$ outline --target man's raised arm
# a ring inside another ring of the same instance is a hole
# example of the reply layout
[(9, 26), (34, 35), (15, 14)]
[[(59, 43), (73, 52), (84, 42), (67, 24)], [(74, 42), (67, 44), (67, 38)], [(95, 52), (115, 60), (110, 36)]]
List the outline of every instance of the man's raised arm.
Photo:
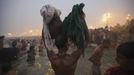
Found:
[(82, 51), (83, 50), (79, 49), (75, 51), (71, 54), (72, 57), (71, 62), (76, 63), (74, 62), (78, 62), (77, 61), (81, 55), (82, 53)]
[(42, 30), (42, 38), (44, 43), (44, 44), (47, 54), (48, 57), (51, 61), (52, 58), (56, 56), (56, 54), (52, 51), (54, 50), (50, 50), (46, 47), (45, 42), (45, 37), (43, 35), (44, 34)]

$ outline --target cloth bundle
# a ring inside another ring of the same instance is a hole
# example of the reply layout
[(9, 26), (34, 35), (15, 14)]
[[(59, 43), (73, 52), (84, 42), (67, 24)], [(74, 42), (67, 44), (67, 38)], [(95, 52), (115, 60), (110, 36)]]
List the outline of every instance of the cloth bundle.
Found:
[(48, 5), (46, 5), (42, 7), (40, 11), (41, 15), (43, 18), (43, 25), (42, 36), (44, 40), (45, 45), (48, 50), (53, 50), (55, 45), (55, 43), (53, 39), (51, 37), (50, 32), (48, 26), (48, 25), (51, 21), (54, 16), (54, 14), (56, 14), (60, 16), (61, 12), (61, 11), (52, 6)]
[[(84, 52), (85, 44), (89, 42), (89, 35), (87, 26), (85, 20), (85, 15), (83, 11), (84, 4), (82, 3), (80, 4), (78, 4), (74, 5), (72, 10), (69, 14), (64, 20), (60, 28), (59, 29), (60, 33), (59, 33), (62, 39), (65, 38), (66, 38), (77, 46), (77, 48), (83, 50)], [(43, 17), (43, 28), (42, 33), (44, 34), (42, 34), (45, 44), (46, 48), (50, 49), (48, 50), (53, 50), (54, 46), (55, 46), (55, 42), (52, 38), (50, 34), (50, 31), (48, 27), (49, 25), (49, 23), (51, 23), (52, 18), (53, 20), (54, 14), (57, 14), (59, 17), (61, 13), (60, 10), (57, 9), (49, 5), (44, 5), (46, 6), (43, 6), (41, 10), (40, 9), (41, 14)]]
[(80, 49), (84, 50), (85, 46), (85, 44), (89, 41), (89, 37), (88, 30), (85, 20), (85, 15), (83, 11), (84, 4), (82, 2), (81, 4), (77, 4), (73, 6), (71, 13), (64, 19), (61, 29), (62, 34), (63, 34), (68, 37), (69, 40), (76, 45), (78, 49)]

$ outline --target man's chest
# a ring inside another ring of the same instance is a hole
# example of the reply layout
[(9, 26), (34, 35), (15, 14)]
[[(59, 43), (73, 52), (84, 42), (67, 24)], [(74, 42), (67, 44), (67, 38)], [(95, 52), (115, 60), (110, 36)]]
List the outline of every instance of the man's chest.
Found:
[(64, 69), (65, 68), (72, 69), (76, 67), (77, 63), (73, 63), (68, 60), (70, 59), (58, 59), (52, 62), (51, 63), (53, 67), (58, 68)]

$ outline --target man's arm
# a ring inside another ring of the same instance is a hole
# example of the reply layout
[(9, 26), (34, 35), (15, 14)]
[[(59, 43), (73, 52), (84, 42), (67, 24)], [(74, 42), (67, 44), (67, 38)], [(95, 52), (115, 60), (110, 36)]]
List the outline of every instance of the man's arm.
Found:
[(71, 54), (71, 60), (70, 61), (74, 63), (77, 62), (77, 61), (81, 55), (82, 53), (82, 51), (83, 50), (79, 49), (75, 51)]
[(96, 65), (100, 65), (100, 58), (102, 53), (99, 45), (98, 47), (96, 47), (92, 54), (91, 55), (91, 56), (88, 60), (92, 62), (93, 63), (98, 64)]
[(48, 57), (50, 61), (51, 61), (57, 57), (57, 56), (53, 50), (49, 50), (45, 45), (45, 47), (47, 54)]
[(46, 47), (45, 42), (45, 37), (43, 35), (44, 33), (42, 29), (42, 37), (44, 44), (47, 54), (48, 58), (51, 60), (57, 55), (52, 51), (54, 50), (50, 50)]
[(47, 55), (50, 60), (53, 60), (56, 56), (56, 54), (51, 50), (45, 50), (47, 51)]
[(55, 57), (58, 55), (54, 54), (56, 53), (52, 51), (54, 50), (49, 50), (45, 45), (45, 47), (47, 54), (48, 57), (51, 62), (54, 58), (55, 60)]

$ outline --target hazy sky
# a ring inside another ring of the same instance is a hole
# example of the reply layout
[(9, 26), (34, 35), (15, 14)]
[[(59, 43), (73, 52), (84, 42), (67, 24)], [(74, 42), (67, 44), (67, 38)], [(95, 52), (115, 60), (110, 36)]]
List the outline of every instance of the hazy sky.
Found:
[(115, 23), (119, 23), (123, 24), (125, 22), (125, 18), (128, 14), (132, 15), (129, 17), (134, 18), (134, 7), (133, 9), (134, 0), (0, 0), (0, 35), (5, 34), (9, 32), (15, 34), (19, 34), (23, 32), (28, 31), (31, 29), (39, 29), (41, 32), (42, 26), (42, 18), (40, 15), (40, 10), (42, 6), (46, 4), (50, 4), (55, 7), (61, 10), (62, 14), (61, 16), (62, 20), (63, 20), (65, 16), (67, 16), (70, 12), (74, 4), (81, 3), (81, 2), (85, 3), (84, 11), (86, 15), (86, 21), (88, 25), (89, 28), (91, 26), (96, 27), (100, 27), (104, 25), (104, 24), (102, 21), (103, 14), (109, 12), (111, 13), (111, 17), (109, 20), (109, 22), (113, 25), (117, 24)]

